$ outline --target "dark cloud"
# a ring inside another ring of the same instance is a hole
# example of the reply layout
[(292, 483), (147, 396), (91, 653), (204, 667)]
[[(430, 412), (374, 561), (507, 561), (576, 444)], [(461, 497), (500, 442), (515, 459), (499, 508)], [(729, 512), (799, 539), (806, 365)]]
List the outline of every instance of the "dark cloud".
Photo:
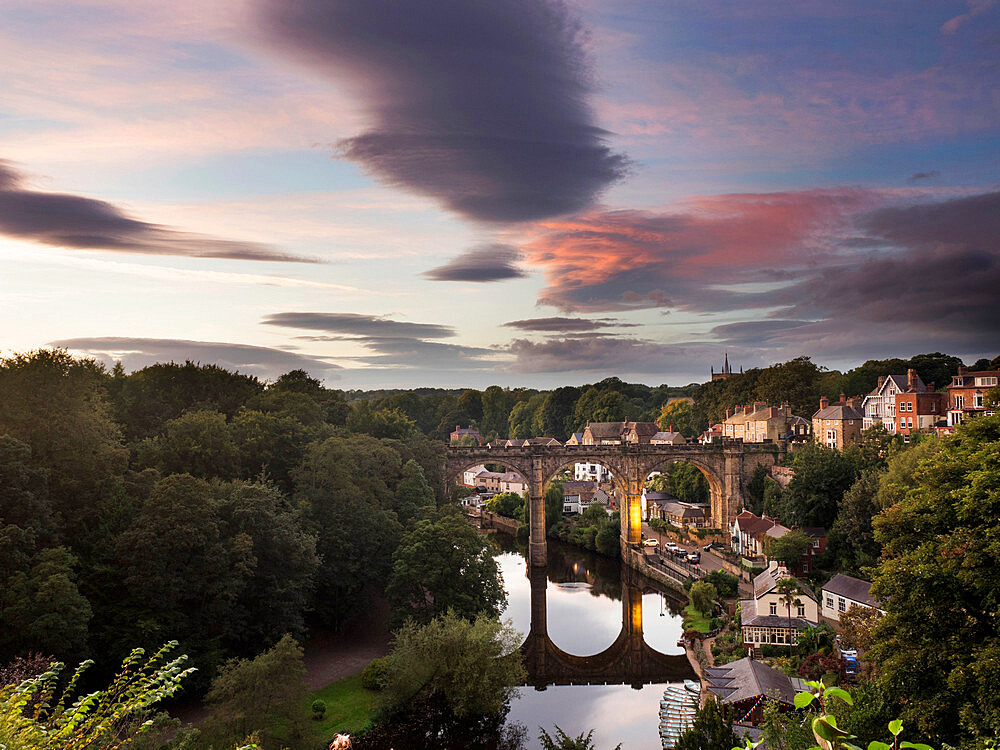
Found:
[(425, 277), (439, 281), (488, 282), (524, 277), (528, 274), (515, 264), (521, 259), (519, 249), (503, 244), (491, 244), (470, 249), (446, 264), (422, 273)]
[(912, 175), (907, 181), (911, 183), (933, 178), (940, 176), (940, 173), (937, 169), (925, 172), (918, 172)]
[(219, 239), (181, 231), (131, 218), (119, 208), (107, 202), (74, 195), (35, 191), (26, 187), (22, 175), (7, 162), (0, 160), (0, 234), (57, 247), (151, 254), (266, 261), (297, 262), (318, 262), (310, 259), (281, 252), (260, 244)]
[(362, 336), (377, 338), (447, 338), (455, 335), (455, 329), (449, 326), (395, 321), (386, 317), (347, 313), (287, 312), (266, 315), (262, 322), (269, 325), (310, 330), (317, 330), (357, 337)]
[(644, 374), (686, 372), (694, 358), (708, 362), (717, 354), (718, 345), (697, 343), (669, 344), (636, 337), (621, 337), (602, 334), (579, 334), (574, 336), (550, 337), (540, 341), (516, 339), (502, 349), (515, 357), (508, 369), (522, 373), (563, 372), (594, 372), (621, 375), (627, 373)]
[(549, 332), (587, 332), (605, 328), (615, 328), (636, 327), (635, 324), (620, 322), (612, 318), (589, 319), (560, 317), (548, 317), (513, 321), (505, 323), (504, 326), (526, 331)]
[(337, 377), (336, 371), (343, 369), (325, 360), (279, 349), (231, 343), (194, 341), (189, 340), (122, 337), (97, 337), (93, 338), (73, 338), (50, 342), (51, 346), (67, 349), (92, 356), (108, 364), (119, 360), (127, 370), (135, 370), (159, 362), (181, 362), (189, 360), (201, 363), (210, 363), (265, 378), (273, 378), (292, 369), (303, 369), (318, 377)]
[(609, 150), (586, 101), (592, 87), (583, 49), (584, 32), (560, 0), (494, 0), (486, 3), (463, 0), (425, 0), (417, 4), (404, 0), (259, 0), (263, 33), (284, 52), (338, 79), (350, 79), (372, 118), (371, 129), (340, 144), (341, 153), (387, 182), (436, 199), (462, 215), (482, 221), (523, 221), (581, 210), (627, 171), (627, 159)]

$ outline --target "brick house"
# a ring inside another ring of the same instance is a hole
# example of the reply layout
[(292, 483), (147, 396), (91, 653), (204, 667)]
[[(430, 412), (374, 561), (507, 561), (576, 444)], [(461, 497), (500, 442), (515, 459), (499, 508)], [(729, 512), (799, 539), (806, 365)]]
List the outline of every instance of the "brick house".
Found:
[(911, 387), (918, 393), (925, 393), (930, 390), (916, 374), (915, 370), (910, 369), (907, 376), (895, 375), (879, 376), (876, 388), (864, 397), (862, 405), (863, 419), (863, 430), (881, 424), (891, 434), (895, 434), (897, 430), (896, 411), (896, 398), (898, 394), (905, 392)]
[(469, 445), (474, 444), (482, 446), (485, 442), (483, 437), (477, 429), (472, 427), (464, 428), (457, 424), (455, 429), (450, 435), (450, 443), (453, 445)]
[(812, 415), (812, 432), (815, 441), (830, 448), (841, 450), (849, 444), (860, 442), (862, 433), (864, 417), (858, 408), (857, 399), (848, 399), (842, 393), (839, 401), (831, 405), (825, 396), (820, 399), (820, 408)]
[(914, 369), (909, 369), (906, 390), (896, 393), (895, 402), (896, 425), (894, 431), (907, 438), (913, 432), (932, 432), (939, 422), (943, 423), (946, 417), (948, 399), (947, 394), (934, 392), (933, 384), (928, 384), (925, 389), (921, 389), (922, 384)]
[(951, 426), (963, 423), (970, 416), (987, 413), (986, 402), (986, 393), (1000, 384), (1000, 370), (980, 371), (969, 371), (963, 366), (959, 366), (957, 375), (953, 376), (952, 381), (948, 388), (948, 401), (947, 424)]

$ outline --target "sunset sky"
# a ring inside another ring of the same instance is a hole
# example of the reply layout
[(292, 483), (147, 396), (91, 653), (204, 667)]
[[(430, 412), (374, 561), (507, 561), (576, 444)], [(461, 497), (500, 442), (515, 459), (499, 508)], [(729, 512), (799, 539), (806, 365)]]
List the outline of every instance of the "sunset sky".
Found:
[(943, 350), (971, 361), (1000, 354), (1000, 4), (994, 0), (879, 1), (546, 0), (173, 0), (2, 0), (0, 8), (0, 345), (4, 354), (55, 345), (134, 368), (161, 360), (213, 362), (268, 378), (299, 366), (338, 388), (575, 384), (612, 376), (651, 384), (701, 382), (724, 355), (749, 369), (802, 355), (844, 369), (865, 360)]

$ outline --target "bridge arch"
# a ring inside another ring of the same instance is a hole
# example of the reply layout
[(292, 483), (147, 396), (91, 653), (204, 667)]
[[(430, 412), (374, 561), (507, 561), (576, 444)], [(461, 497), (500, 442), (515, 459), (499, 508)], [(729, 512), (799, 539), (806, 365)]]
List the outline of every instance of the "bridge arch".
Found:
[(685, 456), (666, 456), (661, 459), (651, 461), (646, 463), (641, 470), (646, 472), (644, 484), (653, 472), (661, 471), (678, 463), (687, 463), (699, 470), (706, 480), (709, 487), (709, 495), (710, 513), (713, 525), (717, 524), (719, 520), (725, 513), (725, 476), (718, 474), (716, 469), (710, 466), (707, 462), (696, 457)]

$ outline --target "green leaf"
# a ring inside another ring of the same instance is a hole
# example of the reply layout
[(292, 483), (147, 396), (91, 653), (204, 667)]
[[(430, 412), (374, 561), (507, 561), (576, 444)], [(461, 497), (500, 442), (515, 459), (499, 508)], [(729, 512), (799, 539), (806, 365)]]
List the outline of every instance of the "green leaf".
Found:
[(849, 733), (836, 727), (834, 716), (825, 715), (817, 718), (813, 722), (813, 731), (816, 736), (829, 742), (832, 742), (841, 738), (849, 736)]
[(826, 689), (826, 695), (832, 697), (838, 698), (849, 705), (853, 705), (853, 701), (849, 693), (841, 688), (835, 687), (830, 687)]
[(898, 736), (902, 728), (902, 724), (901, 720), (897, 719), (896, 720), (890, 721), (888, 725), (888, 729), (893, 736)]
[(815, 695), (811, 693), (803, 692), (795, 695), (794, 700), (795, 708), (800, 709), (804, 708), (810, 704), (815, 699)]
[(900, 744), (900, 748), (907, 748), (910, 750), (933, 750), (933, 748), (929, 745), (922, 743), (902, 742)]
[(868, 746), (868, 750), (891, 750), (891, 746), (883, 742), (877, 741), (871, 741)]

